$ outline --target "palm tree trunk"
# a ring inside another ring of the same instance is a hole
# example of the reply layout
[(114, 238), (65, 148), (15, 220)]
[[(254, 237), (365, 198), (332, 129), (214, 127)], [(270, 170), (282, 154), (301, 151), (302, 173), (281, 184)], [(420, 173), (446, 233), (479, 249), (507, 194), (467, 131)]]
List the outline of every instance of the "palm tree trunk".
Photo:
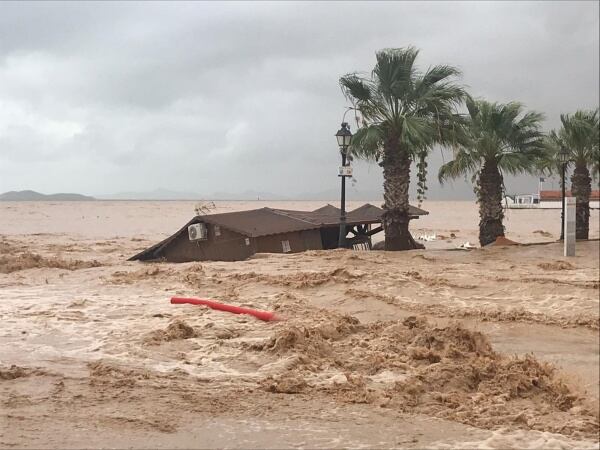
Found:
[(407, 153), (401, 151), (393, 138), (386, 144), (384, 155), (380, 164), (383, 169), (384, 185), (384, 201), (382, 223), (385, 233), (385, 251), (408, 250), (418, 248), (424, 248), (424, 246), (415, 242), (409, 231), (409, 198), (410, 168), (411, 162)]
[(480, 245), (484, 246), (494, 242), (498, 236), (504, 236), (504, 229), (503, 222), (504, 214), (502, 206), (502, 185), (503, 179), (495, 160), (486, 160), (479, 174), (477, 194), (479, 206), (480, 223), (479, 224), (479, 237)]
[(589, 171), (586, 164), (576, 163), (574, 171), (571, 177), (571, 183), (572, 193), (576, 198), (576, 239), (588, 239), (589, 235), (589, 218), (590, 214), (589, 209), (589, 201), (591, 193), (591, 179)]

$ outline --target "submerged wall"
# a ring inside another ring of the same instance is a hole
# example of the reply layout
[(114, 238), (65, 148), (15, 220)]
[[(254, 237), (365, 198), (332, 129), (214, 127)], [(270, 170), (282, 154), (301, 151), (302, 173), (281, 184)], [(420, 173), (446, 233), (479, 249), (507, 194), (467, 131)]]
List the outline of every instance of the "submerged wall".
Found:
[(190, 241), (187, 233), (182, 233), (164, 248), (159, 256), (171, 262), (181, 262), (211, 260), (232, 261), (243, 260), (256, 253), (256, 241), (252, 238), (246, 238), (245, 236), (221, 227), (219, 236), (215, 234), (215, 226), (211, 224), (207, 224), (208, 230), (208, 239), (203, 241)]
[(257, 237), (256, 240), (256, 253), (284, 253), (284, 242), (289, 242), (289, 253), (301, 252), (308, 250), (318, 250), (322, 249), (320, 231), (317, 229), (293, 232)]

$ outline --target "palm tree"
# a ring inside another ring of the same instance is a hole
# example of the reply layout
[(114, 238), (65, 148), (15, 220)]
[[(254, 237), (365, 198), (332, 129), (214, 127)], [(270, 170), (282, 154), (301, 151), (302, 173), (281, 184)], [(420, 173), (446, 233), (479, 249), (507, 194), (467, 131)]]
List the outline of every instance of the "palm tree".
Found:
[(460, 74), (458, 69), (445, 65), (433, 66), (421, 74), (414, 65), (419, 52), (415, 47), (397, 49), (387, 49), (377, 52), (375, 66), (369, 77), (354, 73), (343, 76), (340, 80), (342, 90), (360, 116), (361, 125), (354, 136), (350, 150), (351, 154), (360, 158), (377, 161), (383, 169), (384, 185), (384, 211), (382, 222), (385, 232), (385, 250), (405, 250), (419, 247), (409, 233), (409, 191), (411, 162), (417, 162), (419, 170), (419, 196), (425, 192), (426, 155), (435, 144), (447, 144), (461, 127), (455, 126), (459, 117), (454, 112), (466, 95), (462, 87), (454, 83), (452, 79)]
[(543, 115), (536, 112), (523, 113), (523, 105), (514, 101), (506, 104), (492, 103), (482, 100), (474, 100), (470, 98), (466, 102), (469, 114), (465, 144), (459, 145), (452, 161), (445, 164), (440, 168), (438, 177), (441, 183), (451, 178), (455, 178), (471, 173), (479, 205), (479, 240), (482, 247), (494, 242), (498, 236), (504, 236), (502, 197), (503, 193), (503, 173), (516, 174), (526, 172), (534, 172), (536, 168), (536, 160), (542, 155), (543, 137), (540, 127)]
[(560, 166), (552, 163), (556, 159), (552, 157), (562, 148), (566, 148), (570, 154), (570, 161), (574, 163), (574, 168), (571, 178), (571, 187), (572, 193), (576, 198), (576, 239), (589, 239), (589, 201), (592, 188), (591, 183), (592, 179), (591, 175), (597, 176), (599, 169), (600, 153), (599, 146), (600, 136), (599, 113), (598, 109), (594, 111), (579, 110), (572, 115), (565, 114), (560, 116), (562, 125), (557, 133), (554, 129), (548, 137), (548, 142), (545, 159), (547, 163), (543, 168), (550, 173), (560, 173)]

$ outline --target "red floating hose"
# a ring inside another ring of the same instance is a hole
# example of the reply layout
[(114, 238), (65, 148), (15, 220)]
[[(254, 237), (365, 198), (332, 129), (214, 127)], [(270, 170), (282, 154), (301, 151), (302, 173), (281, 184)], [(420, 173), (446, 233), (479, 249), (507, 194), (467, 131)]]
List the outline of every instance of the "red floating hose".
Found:
[(173, 304), (185, 304), (202, 305), (207, 306), (213, 309), (229, 312), (236, 314), (246, 314), (251, 315), (261, 320), (266, 321), (276, 320), (275, 313), (272, 312), (262, 311), (225, 304), (210, 300), (192, 298), (172, 297), (170, 301)]

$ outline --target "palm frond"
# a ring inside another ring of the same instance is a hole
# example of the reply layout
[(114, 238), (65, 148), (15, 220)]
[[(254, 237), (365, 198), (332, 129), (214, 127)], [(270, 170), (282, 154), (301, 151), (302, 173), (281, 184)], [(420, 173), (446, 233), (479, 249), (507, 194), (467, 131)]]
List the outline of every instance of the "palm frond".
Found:
[(559, 131), (554, 133), (558, 136), (562, 145), (570, 151), (571, 155), (571, 159), (592, 168), (593, 172), (598, 165), (597, 160), (598, 149), (600, 137), (599, 110), (595, 110), (578, 110), (573, 115), (565, 114), (560, 115), (562, 125)]
[(460, 76), (463, 74), (458, 68), (452, 66), (446, 65), (436, 65), (428, 69), (422, 77), (420, 81), (419, 86), (431, 86), (443, 80)]
[(369, 87), (365, 81), (356, 74), (349, 74), (340, 78), (340, 84), (343, 92), (346, 97), (351, 99), (355, 99), (362, 102), (368, 102), (371, 98), (371, 91)]
[(391, 49), (387, 49), (377, 52), (376, 57), (377, 62), (373, 71), (373, 77), (378, 83), (378, 89), (393, 107), (392, 99), (402, 97), (404, 93), (408, 92), (414, 81), (415, 73), (414, 63), (420, 51), (414, 47), (410, 46), (405, 48)]
[(442, 165), (439, 170), (438, 175), (438, 179), (441, 184), (451, 179), (455, 179), (461, 176), (475, 173), (480, 167), (481, 161), (476, 154), (463, 150), (456, 152), (454, 159)]
[(479, 113), (479, 106), (477, 105), (477, 101), (470, 96), (467, 96), (465, 102), (470, 116), (473, 121), (476, 118)]
[(536, 168), (538, 173), (548, 175), (555, 175), (560, 173), (562, 168), (562, 164), (559, 159), (559, 153), (564, 144), (554, 129), (544, 138), (540, 156), (536, 161)]
[(504, 104), (489, 102), (482, 99), (474, 99), (468, 96), (465, 103), (469, 112), (469, 117), (463, 118), (465, 134), (456, 144), (460, 149), (456, 154), (455, 159), (440, 168), (439, 178), (441, 182), (449, 178), (455, 178), (464, 174), (478, 172), (484, 163), (489, 163), (498, 167), (502, 171), (512, 174), (525, 173), (532, 173), (541, 170), (542, 164), (538, 162), (543, 158), (545, 146), (544, 135), (541, 131), (542, 115), (536, 112), (525, 112), (522, 104), (518, 102), (511, 102)]
[(499, 162), (498, 167), (504, 172), (514, 175), (525, 173), (537, 173), (537, 157), (532, 157), (532, 154), (521, 152), (512, 152), (503, 154)]
[(373, 161), (377, 161), (383, 147), (384, 135), (380, 127), (376, 125), (368, 125), (357, 130), (353, 137), (349, 152), (353, 156), (362, 159)]
[(355, 153), (358, 157), (370, 158), (377, 146), (380, 153), (384, 142), (397, 142), (389, 148), (407, 153), (414, 160), (423, 158), (423, 152), (429, 152), (435, 144), (448, 145), (451, 140), (453, 146), (459, 133), (456, 131), (465, 124), (456, 119), (456, 110), (467, 95), (463, 87), (452, 80), (461, 73), (458, 69), (445, 65), (431, 67), (422, 75), (414, 65), (419, 52), (414, 46), (396, 49), (386, 49), (376, 53), (376, 64), (369, 78), (360, 76), (355, 73), (346, 75), (339, 80), (344, 93), (360, 113), (363, 123), (361, 128), (377, 127), (377, 136), (374, 129), (361, 132), (357, 141)]

